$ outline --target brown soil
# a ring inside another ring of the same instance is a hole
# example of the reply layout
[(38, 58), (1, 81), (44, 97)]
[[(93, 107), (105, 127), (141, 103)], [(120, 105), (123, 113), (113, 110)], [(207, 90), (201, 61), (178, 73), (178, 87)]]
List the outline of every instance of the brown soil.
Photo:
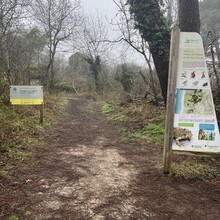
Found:
[(220, 219), (220, 185), (209, 182), (179, 179), (162, 175), (156, 166), (162, 161), (162, 146), (149, 145), (144, 147), (134, 143), (123, 142), (119, 131), (115, 128), (115, 124), (107, 120), (94, 105), (92, 110), (88, 106), (86, 100), (74, 98), (70, 100), (67, 116), (63, 116), (60, 123), (52, 130), (43, 135), (45, 142), (44, 146), (39, 147), (35, 156), (29, 161), (25, 161), (11, 173), (9, 177), (0, 179), (0, 219), (7, 219), (14, 214), (19, 220), (28, 219), (42, 220), (46, 219), (75, 220), (106, 220), (110, 219), (125, 220), (131, 219), (178, 220), (197, 220), (215, 220)]

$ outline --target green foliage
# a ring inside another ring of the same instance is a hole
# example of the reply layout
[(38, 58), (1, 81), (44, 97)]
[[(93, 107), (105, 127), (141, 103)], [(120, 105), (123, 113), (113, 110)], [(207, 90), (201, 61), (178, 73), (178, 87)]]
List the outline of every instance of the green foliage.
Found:
[(125, 122), (126, 126), (123, 125), (122, 129), (126, 140), (127, 139), (143, 142), (143, 141), (152, 142), (157, 142), (162, 143), (164, 136), (164, 131), (165, 127), (164, 123), (165, 117), (165, 111), (158, 108), (147, 103), (143, 103), (135, 104), (137, 103), (132, 103), (124, 107), (120, 106), (116, 103), (112, 102), (110, 103), (100, 102), (101, 109), (103, 113), (107, 115), (109, 119), (119, 121)]
[(135, 23), (135, 28), (139, 30), (143, 38), (149, 43), (150, 49), (151, 52), (163, 56), (164, 58), (168, 58), (169, 51), (170, 37), (170, 30), (168, 22), (164, 16), (163, 17), (163, 12), (161, 8), (162, 1), (154, 0), (127, 0), (127, 2), (130, 6), (130, 11), (133, 16)]
[(14, 216), (10, 216), (8, 220), (18, 220), (18, 218), (17, 217), (13, 215)]
[(90, 71), (94, 79), (96, 88), (96, 92), (98, 92), (102, 89), (101, 86), (100, 80), (101, 66), (101, 60), (100, 56), (97, 55), (95, 58), (95, 60), (93, 57), (89, 57), (85, 58), (85, 59), (90, 66)]
[(122, 66), (121, 64), (120, 71), (118, 71), (116, 76), (115, 77), (116, 80), (121, 83), (122, 87), (123, 87), (124, 91), (130, 93), (133, 85), (133, 78), (135, 74), (126, 64), (123, 64)]
[(143, 39), (148, 42), (150, 51), (152, 54), (152, 56), (157, 72), (164, 101), (167, 97), (168, 72), (169, 62), (170, 38), (170, 29), (169, 22), (163, 14), (162, 5), (162, 1), (154, 0), (127, 0), (127, 2), (130, 6), (130, 13), (132, 14), (135, 24), (135, 28), (138, 29)]
[(145, 127), (144, 127), (143, 131), (144, 129), (145, 132), (146, 133), (155, 140), (155, 138), (156, 136), (156, 139), (162, 141), (164, 137), (164, 125), (160, 124), (150, 123)]
[(120, 110), (124, 109), (122, 108), (116, 104), (112, 103), (99, 102), (99, 103), (101, 107), (102, 112), (107, 115), (108, 115), (109, 119), (118, 121), (122, 121), (126, 120), (126, 115)]
[(130, 137), (133, 139), (138, 140), (155, 141), (162, 142), (164, 137), (164, 125), (152, 123), (147, 124), (144, 128), (136, 130), (137, 131), (130, 132)]
[(75, 93), (76, 91), (72, 84), (68, 82), (58, 82), (60, 83), (56, 83), (54, 87), (55, 90), (62, 92), (73, 92)]
[(98, 77), (99, 74), (101, 70), (101, 61), (100, 56), (96, 56), (95, 59), (91, 58), (87, 58), (86, 61), (90, 64), (90, 68), (91, 72), (94, 76), (94, 77)]
[(101, 102), (103, 103), (100, 102), (102, 112), (106, 114), (113, 112), (115, 109), (113, 105), (108, 103), (105, 103)]

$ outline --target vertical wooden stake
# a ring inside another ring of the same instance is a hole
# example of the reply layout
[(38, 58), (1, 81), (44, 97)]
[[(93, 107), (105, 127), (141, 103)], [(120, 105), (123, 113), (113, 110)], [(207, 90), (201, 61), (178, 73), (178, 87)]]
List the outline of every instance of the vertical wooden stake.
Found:
[(43, 124), (43, 111), (44, 105), (42, 103), (40, 106), (40, 123)]
[(168, 174), (170, 173), (172, 149), (173, 133), (174, 110), (176, 87), (176, 82), (178, 67), (179, 42), (180, 35), (180, 31), (179, 27), (175, 26), (172, 30), (171, 37), (170, 55), (169, 70), (168, 87), (167, 98), (166, 119), (165, 135), (164, 140), (163, 164), (163, 170), (164, 174)]

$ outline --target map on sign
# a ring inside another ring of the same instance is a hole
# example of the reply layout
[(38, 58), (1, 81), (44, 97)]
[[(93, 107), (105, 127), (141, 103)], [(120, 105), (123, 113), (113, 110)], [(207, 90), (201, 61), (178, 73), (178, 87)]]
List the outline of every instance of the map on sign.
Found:
[(213, 115), (214, 113), (214, 109), (212, 103), (212, 98), (211, 94), (209, 90), (196, 89), (192, 90), (188, 89), (188, 90), (181, 89), (177, 89), (176, 94), (176, 96), (178, 101), (176, 104), (175, 114), (185, 114), (204, 115)]
[(17, 86), (14, 85), (10, 86), (10, 100), (11, 104), (16, 105), (42, 105), (43, 103), (43, 87), (41, 86)]
[(206, 65), (202, 39), (198, 33), (187, 32), (181, 32), (180, 35), (179, 56), (177, 77), (176, 92), (174, 115), (174, 138), (172, 146), (172, 150), (185, 151), (215, 153), (220, 153), (220, 141), (219, 130), (213, 101), (208, 72)]

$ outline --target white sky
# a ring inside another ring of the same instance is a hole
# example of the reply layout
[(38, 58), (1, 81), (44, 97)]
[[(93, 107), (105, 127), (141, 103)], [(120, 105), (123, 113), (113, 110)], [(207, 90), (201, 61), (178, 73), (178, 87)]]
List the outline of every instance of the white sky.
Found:
[[(103, 16), (104, 19), (105, 17), (110, 21), (114, 18), (117, 12), (117, 7), (113, 1), (114, 0), (81, 0), (81, 4), (84, 10), (84, 13), (88, 15), (92, 15), (96, 16), (97, 12)], [(143, 65), (143, 60), (142, 56), (132, 50), (132, 49), (127, 51), (125, 55), (124, 52), (123, 52), (128, 46), (124, 42), (124, 46), (122, 43), (121, 47), (117, 46), (117, 52), (115, 48), (115, 51), (114, 51), (117, 57), (118, 62), (123, 62), (124, 60), (127, 62), (135, 62), (135, 63)], [(111, 29), (106, 19), (106, 27), (109, 27), (108, 32), (110, 40), (112, 40), (116, 39), (119, 34), (112, 30)], [(120, 56), (124, 54), (123, 57)]]
[(105, 16), (105, 15), (110, 19), (115, 16), (116, 12), (117, 12), (116, 7), (113, 1), (111, 0), (81, 0), (82, 5), (86, 14), (92, 14), (90, 15), (96, 14), (96, 13), (98, 9), (98, 12)]

